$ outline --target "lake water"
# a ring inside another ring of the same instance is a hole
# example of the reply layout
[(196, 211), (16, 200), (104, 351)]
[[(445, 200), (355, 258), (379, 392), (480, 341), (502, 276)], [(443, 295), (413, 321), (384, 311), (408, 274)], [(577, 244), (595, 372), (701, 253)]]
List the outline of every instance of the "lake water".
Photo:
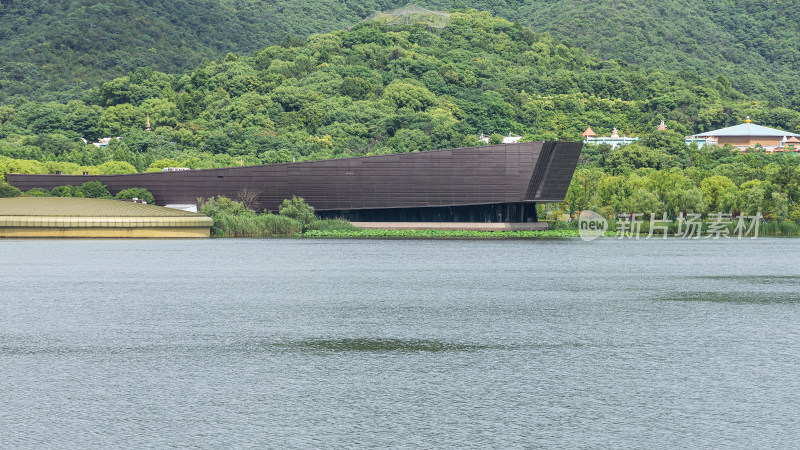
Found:
[(532, 241), (282, 240), (0, 240), (0, 448), (285, 447), (795, 447), (800, 440), (800, 239), (751, 240)]

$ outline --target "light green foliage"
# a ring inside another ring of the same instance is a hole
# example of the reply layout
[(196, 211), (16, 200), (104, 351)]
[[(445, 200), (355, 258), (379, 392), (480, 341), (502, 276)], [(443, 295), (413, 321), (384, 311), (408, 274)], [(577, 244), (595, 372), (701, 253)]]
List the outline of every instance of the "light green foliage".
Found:
[(719, 211), (722, 204), (724, 196), (726, 192), (736, 188), (736, 187), (732, 181), (726, 177), (722, 176), (713, 176), (703, 180), (700, 185), (700, 188), (708, 202), (710, 210)]
[(25, 192), (26, 197), (27, 196), (34, 197), (47, 197), (51, 196), (49, 191), (46, 190), (41, 188), (34, 188)]
[(301, 223), (305, 229), (316, 219), (313, 207), (305, 203), (304, 199), (293, 195), (292, 199), (285, 199), (279, 209), (279, 214), (282, 216), (291, 218)]
[[(585, 209), (591, 209), (610, 217), (623, 212), (653, 213), (660, 217), (664, 213), (673, 218), (682, 213), (742, 213), (753, 215), (759, 212), (765, 216), (776, 219), (793, 221), (800, 214), (796, 199), (800, 198), (800, 191), (794, 182), (785, 180), (786, 176), (793, 176), (800, 165), (800, 159), (793, 155), (771, 155), (763, 153), (740, 153), (719, 149), (719, 160), (705, 162), (693, 155), (689, 160), (696, 160), (698, 165), (666, 170), (643, 168), (618, 173), (618, 166), (603, 165), (596, 162), (582, 165), (576, 171), (563, 205), (554, 205), (553, 210), (573, 214)], [(733, 174), (740, 184), (723, 175), (717, 175), (720, 171)]]
[(228, 198), (224, 196), (218, 196), (214, 198), (208, 199), (202, 202), (201, 209), (203, 213), (213, 218), (216, 214), (223, 214), (238, 215), (251, 213), (255, 211), (249, 210), (240, 202)]
[(133, 173), (137, 172), (136, 168), (132, 164), (128, 162), (122, 161), (108, 161), (108, 162), (98, 165), (97, 168), (98, 171), (103, 174), (120, 174)]
[(254, 211), (245, 207), (242, 203), (227, 198), (222, 196), (203, 201), (201, 208), (202, 213), (214, 219), (214, 225), (211, 230), (212, 237), (281, 237), (292, 236), (302, 231), (303, 227), (302, 223), (292, 218), (268, 213), (258, 214)]
[(639, 188), (629, 197), (626, 203), (626, 211), (633, 213), (644, 213), (646, 218), (651, 214), (655, 214), (664, 211), (665, 206), (659, 199), (657, 195), (653, 192), (644, 188)]
[(775, 219), (783, 221), (787, 217), (789, 205), (788, 196), (786, 193), (774, 192), (772, 194), (773, 208), (771, 212)]
[(415, 111), (422, 111), (432, 106), (437, 102), (434, 94), (424, 87), (419, 86), (407, 83), (400, 82), (389, 85), (384, 89), (383, 98), (391, 105), (396, 108), (409, 108)]
[(359, 229), (346, 220), (340, 219), (325, 219), (323, 220), (315, 220), (308, 225), (307, 230), (326, 231), (354, 231)]
[(686, 189), (679, 189), (671, 191), (667, 195), (668, 201), (666, 211), (672, 218), (681, 214), (698, 213), (704, 213), (708, 211), (708, 207), (707, 202), (702, 193), (697, 187)]

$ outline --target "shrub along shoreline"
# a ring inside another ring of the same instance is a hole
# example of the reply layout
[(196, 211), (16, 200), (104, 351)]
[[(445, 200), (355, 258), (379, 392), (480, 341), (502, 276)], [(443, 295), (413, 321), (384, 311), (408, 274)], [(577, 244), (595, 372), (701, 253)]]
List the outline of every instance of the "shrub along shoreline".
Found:
[(321, 220), (315, 216), (313, 207), (306, 204), (302, 198), (296, 197), (284, 200), (277, 215), (271, 212), (257, 212), (253, 209), (249, 208), (241, 201), (233, 200), (223, 196), (219, 196), (208, 199), (199, 199), (200, 211), (214, 220), (214, 225), (211, 229), (211, 237), (245, 237), (258, 238), (291, 237), (297, 236), (309, 231), (330, 231), (335, 230), (350, 231), (359, 230), (346, 221), (335, 219)]
[[(364, 229), (356, 227), (342, 219), (320, 219), (315, 216), (313, 207), (306, 204), (302, 198), (285, 199), (277, 214), (270, 212), (258, 212), (245, 206), (244, 202), (220, 196), (206, 200), (200, 199), (201, 212), (214, 219), (215, 223), (211, 230), (211, 237), (290, 238), (335, 239), (546, 239), (579, 238), (578, 222), (555, 222), (550, 224), (550, 229), (539, 231), (486, 231), (464, 230), (398, 230)], [(800, 227), (790, 222), (768, 221), (760, 225), (759, 236), (800, 236)], [(615, 237), (618, 224), (612, 220), (609, 224), (609, 230), (605, 233), (605, 237)], [(649, 222), (643, 222), (639, 231), (639, 236), (647, 236), (649, 228)], [(669, 223), (669, 237), (674, 237), (677, 230), (677, 223)], [(709, 222), (707, 220), (702, 227), (701, 237), (706, 236)], [(732, 224), (728, 229), (731, 236), (735, 235)]]
[(285, 199), (277, 214), (270, 212), (258, 212), (246, 206), (245, 202), (219, 196), (208, 199), (199, 199), (200, 211), (213, 219), (215, 223), (211, 230), (211, 237), (231, 238), (236, 237), (265, 238), (289, 237), (298, 238), (323, 238), (346, 239), (376, 238), (419, 239), (446, 239), (459, 238), (495, 239), (570, 238), (578, 237), (578, 229), (535, 231), (497, 231), (451, 230), (384, 230), (359, 228), (342, 219), (320, 219), (315, 216), (313, 207), (306, 204), (302, 198)]

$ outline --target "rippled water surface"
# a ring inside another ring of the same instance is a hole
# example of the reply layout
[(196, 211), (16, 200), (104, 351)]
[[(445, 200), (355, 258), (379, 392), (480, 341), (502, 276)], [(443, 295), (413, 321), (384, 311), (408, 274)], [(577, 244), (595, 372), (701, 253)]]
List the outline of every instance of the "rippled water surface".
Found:
[(102, 448), (107, 447), (483, 447), (793, 447), (800, 441), (800, 239), (729, 241), (515, 241), (243, 240), (60, 240), (0, 241), (0, 447)]

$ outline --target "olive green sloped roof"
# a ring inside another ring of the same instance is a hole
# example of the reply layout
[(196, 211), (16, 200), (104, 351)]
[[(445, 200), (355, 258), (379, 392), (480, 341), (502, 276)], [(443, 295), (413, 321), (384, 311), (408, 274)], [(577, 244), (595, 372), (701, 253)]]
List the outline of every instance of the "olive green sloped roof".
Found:
[(209, 227), (213, 225), (213, 220), (205, 215), (164, 207), (115, 200), (49, 197), (19, 197), (15, 198), (0, 198), (0, 226), (13, 227), (160, 227)]

